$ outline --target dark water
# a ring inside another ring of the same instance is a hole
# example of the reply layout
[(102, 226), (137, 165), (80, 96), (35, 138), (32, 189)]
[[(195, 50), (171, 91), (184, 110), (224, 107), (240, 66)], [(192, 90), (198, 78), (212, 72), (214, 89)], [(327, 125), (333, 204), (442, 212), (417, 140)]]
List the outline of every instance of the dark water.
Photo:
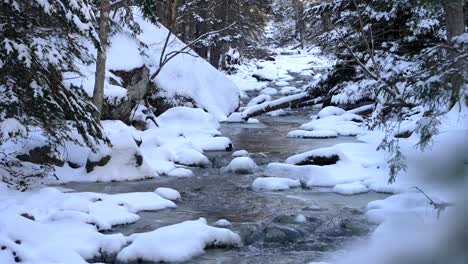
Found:
[[(178, 190), (182, 195), (182, 200), (178, 202), (178, 207), (174, 209), (167, 209), (155, 212), (140, 212), (141, 219), (133, 224), (115, 227), (112, 231), (127, 234), (151, 231), (159, 227), (204, 217), (211, 223), (222, 218), (229, 220), (233, 225), (229, 228), (240, 234), (244, 243), (244, 247), (229, 249), (208, 249), (204, 255), (194, 259), (189, 263), (306, 263), (321, 258), (327, 252), (337, 248), (354, 237), (366, 235), (370, 231), (362, 211), (370, 200), (383, 199), (385, 195), (372, 193), (350, 196), (343, 196), (333, 193), (329, 189), (317, 188), (310, 189), (298, 188), (282, 192), (258, 192), (251, 190), (250, 186), (255, 178), (261, 176), (266, 163), (281, 161), (293, 154), (313, 149), (331, 146), (338, 143), (353, 142), (354, 138), (318, 139), (291, 139), (286, 137), (288, 132), (299, 127), (301, 123), (305, 122), (312, 109), (295, 110), (292, 116), (276, 117), (261, 117), (262, 124), (223, 124), (221, 132), (232, 140), (236, 150), (244, 149), (250, 152), (252, 157), (260, 167), (254, 174), (242, 175), (221, 172), (220, 168), (227, 165), (231, 159), (232, 152), (211, 152), (205, 153), (213, 163), (210, 168), (193, 168), (195, 177), (179, 179), (163, 177), (157, 179), (142, 181), (102, 183), (71, 183), (64, 186), (78, 191), (113, 193), (144, 191), (152, 191), (158, 187), (169, 187)], [(306, 222), (298, 223), (294, 219), (299, 214), (305, 216)]]

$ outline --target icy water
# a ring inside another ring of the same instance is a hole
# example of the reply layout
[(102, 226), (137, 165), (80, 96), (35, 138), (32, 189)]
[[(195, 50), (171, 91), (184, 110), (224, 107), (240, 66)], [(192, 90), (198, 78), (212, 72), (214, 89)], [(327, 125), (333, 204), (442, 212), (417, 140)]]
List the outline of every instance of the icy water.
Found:
[[(281, 161), (293, 154), (313, 149), (331, 146), (338, 143), (354, 142), (354, 138), (346, 137), (331, 139), (291, 139), (286, 137), (288, 132), (297, 128), (306, 121), (312, 110), (301, 109), (294, 112), (292, 116), (276, 117), (260, 117), (261, 124), (222, 124), (221, 132), (232, 140), (235, 150), (245, 149), (251, 153), (252, 157), (260, 167), (255, 174), (241, 175), (221, 172), (220, 168), (227, 165), (231, 159), (232, 152), (206, 152), (213, 165), (209, 168), (193, 168), (195, 177), (179, 179), (165, 177), (142, 181), (103, 183), (71, 183), (64, 186), (78, 191), (113, 193), (147, 191), (151, 192), (158, 187), (169, 187), (178, 190), (182, 196), (182, 200), (177, 203), (177, 208), (151, 212), (140, 212), (141, 219), (133, 224), (114, 227), (111, 233), (118, 232), (128, 234), (151, 231), (159, 227), (204, 217), (211, 223), (223, 218), (233, 223), (230, 229), (239, 233), (243, 240), (244, 245), (239, 248), (217, 249), (207, 249), (205, 255), (193, 259), (188, 263), (307, 263), (321, 258), (328, 252), (338, 248), (355, 237), (366, 235), (369, 231), (363, 210), (369, 201), (383, 198), (387, 195), (372, 193), (350, 196), (343, 196), (336, 194), (325, 188), (298, 188), (281, 192), (260, 192), (251, 190), (250, 185), (256, 177), (260, 177), (267, 163)], [(298, 214), (305, 215), (306, 221), (299, 223), (294, 220)]]

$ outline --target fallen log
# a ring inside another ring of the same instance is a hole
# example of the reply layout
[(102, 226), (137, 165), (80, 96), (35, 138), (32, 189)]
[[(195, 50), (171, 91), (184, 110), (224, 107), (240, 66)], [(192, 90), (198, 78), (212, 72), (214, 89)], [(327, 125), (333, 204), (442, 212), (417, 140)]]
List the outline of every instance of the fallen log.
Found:
[(247, 120), (252, 117), (256, 116), (273, 111), (286, 108), (294, 108), (302, 103), (313, 100), (312, 96), (307, 92), (301, 93), (284, 97), (271, 101), (266, 102), (253, 106), (246, 108), (241, 112), (242, 119)]

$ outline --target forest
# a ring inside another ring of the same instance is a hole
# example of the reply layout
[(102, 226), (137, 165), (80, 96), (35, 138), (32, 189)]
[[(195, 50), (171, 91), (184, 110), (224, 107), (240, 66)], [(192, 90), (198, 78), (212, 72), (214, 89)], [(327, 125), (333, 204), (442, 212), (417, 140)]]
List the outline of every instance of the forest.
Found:
[(405, 263), (468, 264), (467, 200), (468, 174), (468, 4), (462, 0), (0, 0), (0, 218), (0, 263), (211, 263), (400, 264)]

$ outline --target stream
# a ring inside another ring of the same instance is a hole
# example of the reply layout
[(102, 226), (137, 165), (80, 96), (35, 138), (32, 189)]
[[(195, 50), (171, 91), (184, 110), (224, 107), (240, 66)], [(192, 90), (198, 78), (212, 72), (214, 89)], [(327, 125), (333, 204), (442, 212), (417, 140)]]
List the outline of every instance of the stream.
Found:
[[(151, 192), (158, 187), (168, 187), (178, 190), (182, 196), (177, 208), (158, 211), (140, 212), (141, 219), (133, 224), (114, 227), (110, 233), (120, 232), (126, 235), (135, 233), (152, 231), (160, 227), (203, 217), (211, 224), (220, 219), (226, 219), (233, 224), (229, 228), (241, 235), (244, 244), (241, 248), (223, 249), (207, 249), (206, 254), (193, 259), (190, 263), (304, 263), (323, 257), (327, 252), (340, 248), (339, 246), (357, 236), (364, 236), (370, 231), (363, 210), (369, 201), (385, 198), (387, 195), (370, 192), (365, 194), (346, 196), (333, 193), (330, 188), (297, 188), (281, 192), (253, 191), (250, 187), (254, 179), (261, 176), (266, 165), (271, 162), (280, 162), (291, 155), (309, 150), (331, 146), (335, 144), (356, 141), (351, 137), (343, 137), (332, 139), (314, 139), (286, 138), (287, 132), (298, 128), (307, 119), (314, 109), (300, 109), (281, 117), (261, 116), (259, 124), (222, 124), (221, 131), (223, 135), (230, 138), (236, 150), (246, 149), (260, 167), (254, 174), (237, 174), (221, 172), (221, 168), (230, 162), (232, 152), (205, 152), (213, 165), (209, 168), (191, 168), (196, 176), (189, 178), (176, 178), (162, 177), (150, 180), (102, 183), (70, 183), (63, 186), (78, 191), (110, 193), (139, 192)], [(298, 214), (305, 216), (305, 221), (295, 221)]]

